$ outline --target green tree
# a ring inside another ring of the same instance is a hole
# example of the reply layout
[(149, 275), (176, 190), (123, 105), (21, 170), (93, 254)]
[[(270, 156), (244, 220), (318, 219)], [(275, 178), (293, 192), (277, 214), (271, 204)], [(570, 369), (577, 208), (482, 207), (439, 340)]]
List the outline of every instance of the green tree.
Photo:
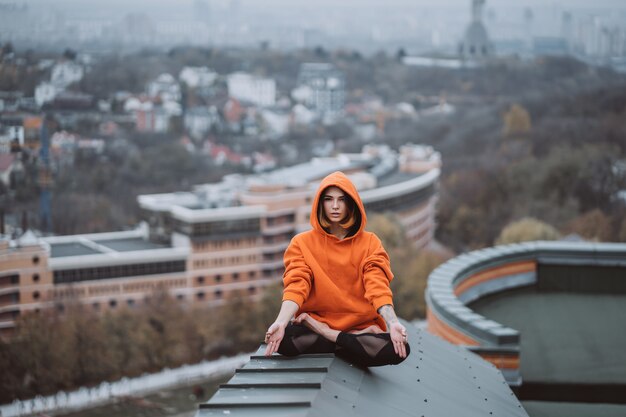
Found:
[(158, 288), (151, 293), (141, 311), (142, 315), (138, 343), (141, 351), (147, 362), (148, 371), (158, 371), (166, 367), (178, 366), (184, 362), (184, 350), (182, 344), (181, 324), (184, 319), (182, 307), (164, 288)]
[(261, 329), (264, 333), (267, 327), (274, 321), (278, 314), (282, 304), (283, 286), (282, 282), (278, 282), (269, 286), (268, 286), (263, 289), (263, 295), (261, 299), (257, 304), (256, 314), (261, 324)]
[(584, 213), (571, 221), (567, 228), (569, 232), (578, 234), (586, 239), (597, 241), (614, 241), (614, 234), (612, 224), (612, 219), (599, 209), (595, 209)]
[(110, 376), (113, 380), (126, 376), (135, 376), (141, 374), (144, 364), (144, 358), (139, 348), (138, 341), (139, 331), (141, 327), (139, 322), (141, 314), (136, 311), (132, 311), (128, 309), (123, 309), (120, 311), (109, 311), (101, 317), (103, 327), (107, 335), (107, 345), (111, 352), (114, 370)]
[(387, 250), (402, 247), (406, 240), (402, 227), (397, 220), (392, 214), (372, 214), (367, 221), (367, 230), (374, 232), (381, 241), (383, 245)]
[(75, 303), (66, 307), (65, 318), (59, 323), (66, 329), (68, 336), (68, 357), (73, 358), (71, 369), (74, 386), (79, 386), (96, 384), (114, 373), (114, 363), (111, 350), (107, 346), (108, 335), (106, 334), (101, 320), (94, 311), (81, 304)]
[(518, 104), (512, 104), (509, 110), (504, 115), (504, 126), (503, 131), (506, 136), (523, 136), (530, 132), (532, 126), (530, 114), (525, 108)]
[(621, 223), (621, 225), (619, 231), (618, 240), (621, 242), (626, 242), (626, 217), (623, 217)]
[(429, 274), (440, 264), (445, 261), (446, 257), (426, 250), (418, 250), (406, 237), (402, 226), (395, 215), (389, 214), (374, 214), (368, 221), (368, 230), (374, 232), (381, 240), (390, 257), (394, 278), (391, 283), (391, 288), (393, 292), (394, 307), (399, 317), (409, 320), (425, 317), (425, 300), (424, 296)]
[(10, 386), (8, 390), (0, 390), (0, 395), (3, 403), (11, 401), (15, 398), (29, 398), (38, 394), (47, 395), (62, 389), (73, 387), (72, 363), (74, 358), (70, 355), (69, 342), (71, 338), (68, 328), (54, 311), (43, 314), (34, 313), (22, 315), (16, 323), (15, 335), (8, 345), (4, 346), (2, 358), (2, 368), (1, 385), (9, 385), (4, 381), (12, 381), (15, 385)]
[(425, 292), (429, 274), (438, 266), (446, 260), (445, 256), (424, 250), (420, 251), (413, 249), (404, 253), (404, 255), (396, 259), (393, 264), (396, 277), (392, 282), (392, 288), (394, 296), (394, 307), (398, 316), (408, 320), (426, 317), (426, 311)]
[(523, 218), (509, 224), (502, 230), (495, 243), (499, 245), (539, 240), (558, 240), (561, 234), (552, 226), (539, 220), (532, 218)]

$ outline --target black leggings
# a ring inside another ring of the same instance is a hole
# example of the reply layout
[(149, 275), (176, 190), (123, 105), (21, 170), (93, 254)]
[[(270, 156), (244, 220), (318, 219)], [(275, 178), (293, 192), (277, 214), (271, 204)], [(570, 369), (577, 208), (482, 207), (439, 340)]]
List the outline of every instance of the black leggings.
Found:
[[(376, 334), (372, 333), (355, 334), (340, 332), (335, 344), (302, 325), (290, 323), (285, 330), (285, 335), (278, 349), (278, 353), (287, 356), (295, 356), (300, 354), (319, 353), (334, 353), (351, 363), (364, 367), (368, 367), (399, 364), (405, 359), (396, 354), (389, 333)], [(407, 358), (410, 352), (410, 346), (406, 343)]]

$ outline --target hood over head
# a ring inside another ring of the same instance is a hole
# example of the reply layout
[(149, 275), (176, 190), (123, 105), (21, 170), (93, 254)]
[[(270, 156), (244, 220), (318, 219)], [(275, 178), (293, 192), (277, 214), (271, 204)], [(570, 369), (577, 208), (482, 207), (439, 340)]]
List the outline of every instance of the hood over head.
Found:
[(318, 212), (318, 207), (321, 201), (322, 195), (325, 189), (332, 186), (336, 186), (349, 196), (351, 197), (360, 213), (360, 223), (355, 233), (351, 234), (348, 238), (355, 236), (362, 232), (364, 230), (366, 223), (366, 215), (364, 206), (354, 184), (352, 182), (343, 172), (337, 171), (325, 177), (321, 182), (312, 204), (311, 211), (310, 222), (314, 230), (318, 231), (325, 234), (329, 234), (324, 229), (319, 222), (317, 214)]

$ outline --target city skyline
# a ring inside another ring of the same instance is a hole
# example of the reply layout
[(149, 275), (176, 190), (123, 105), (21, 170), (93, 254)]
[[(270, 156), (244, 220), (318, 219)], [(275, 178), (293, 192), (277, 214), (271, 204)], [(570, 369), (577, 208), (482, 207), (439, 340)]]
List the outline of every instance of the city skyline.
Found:
[[(0, 16), (0, 39), (31, 47), (52, 48), (94, 46), (107, 49), (114, 45), (132, 48), (142, 46), (167, 48), (176, 45), (236, 46), (255, 47), (261, 43), (275, 49), (309, 48), (319, 46), (326, 48), (353, 48), (365, 53), (373, 53), (380, 50), (395, 51), (402, 48), (415, 53), (434, 51), (450, 53), (455, 51), (471, 19), (471, 0), (449, 0), (444, 2), (395, 0), (381, 4), (370, 0), (362, 1), (350, 0), (336, 4), (326, 0), (314, 4), (273, 0), (262, 4), (249, 0), (195, 0), (150, 2), (143, 0), (125, 2), (114, 0), (110, 2), (66, 0), (54, 3), (38, 0), (20, 2), (4, 0), (0, 4), (6, 8), (4, 19)], [(483, 5), (483, 21), (499, 52), (498, 43), (506, 43), (505, 53), (512, 42), (528, 42), (529, 37), (561, 37), (580, 38), (590, 31), (614, 33), (621, 39), (626, 31), (626, 5), (618, 1), (602, 0), (591, 6), (583, 1), (553, 2), (526, 1), (512, 4), (503, 0), (490, 0)], [(568, 24), (572, 29), (563, 29)]]

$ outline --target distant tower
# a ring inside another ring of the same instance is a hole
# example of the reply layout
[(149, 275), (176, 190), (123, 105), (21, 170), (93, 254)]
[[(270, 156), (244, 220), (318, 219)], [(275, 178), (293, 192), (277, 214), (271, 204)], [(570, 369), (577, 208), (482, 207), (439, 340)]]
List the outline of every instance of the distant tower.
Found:
[(459, 54), (463, 59), (474, 60), (481, 60), (493, 55), (494, 49), (490, 41), (485, 27), (482, 21), (483, 6), (486, 0), (472, 0), (472, 20), (465, 32), (464, 38), (459, 46)]

